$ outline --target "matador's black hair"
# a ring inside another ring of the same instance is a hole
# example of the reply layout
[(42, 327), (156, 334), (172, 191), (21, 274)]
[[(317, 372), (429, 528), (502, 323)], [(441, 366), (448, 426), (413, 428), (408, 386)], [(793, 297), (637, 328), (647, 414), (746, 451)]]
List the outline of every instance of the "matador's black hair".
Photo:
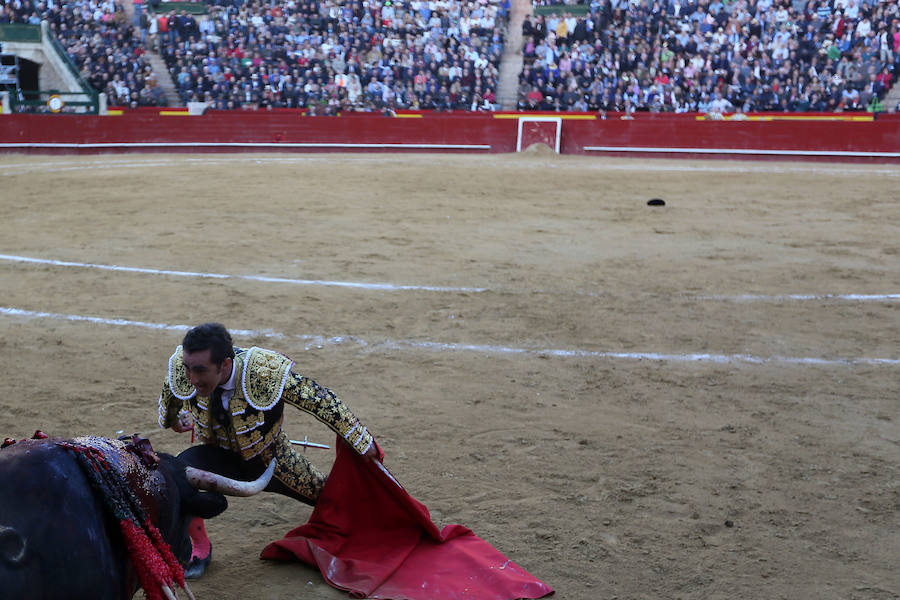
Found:
[(185, 352), (194, 353), (209, 349), (211, 362), (216, 365), (221, 365), (226, 358), (235, 358), (232, 339), (228, 331), (221, 323), (209, 322), (195, 327), (189, 330), (182, 341), (182, 346)]

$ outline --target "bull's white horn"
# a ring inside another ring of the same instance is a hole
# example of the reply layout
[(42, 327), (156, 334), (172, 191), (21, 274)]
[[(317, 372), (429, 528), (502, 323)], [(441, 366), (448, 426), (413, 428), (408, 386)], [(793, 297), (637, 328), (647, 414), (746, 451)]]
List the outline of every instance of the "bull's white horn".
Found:
[(196, 599), (190, 588), (187, 583), (186, 581), (183, 586), (182, 586), (187, 595), (189, 599), (190, 600), (196, 600)]
[(196, 489), (219, 492), (226, 495), (245, 497), (254, 495), (264, 490), (270, 481), (274, 472), (275, 462), (274, 457), (265, 472), (256, 481), (242, 481), (233, 479), (214, 473), (192, 467), (185, 467), (185, 474), (189, 483)]

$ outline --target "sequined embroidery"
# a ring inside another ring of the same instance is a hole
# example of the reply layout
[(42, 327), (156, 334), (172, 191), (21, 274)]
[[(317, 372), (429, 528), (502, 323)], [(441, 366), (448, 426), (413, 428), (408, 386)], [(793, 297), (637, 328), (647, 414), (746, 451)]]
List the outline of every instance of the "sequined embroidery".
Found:
[(179, 345), (169, 360), (168, 383), (170, 389), (177, 399), (188, 400), (196, 395), (196, 390), (190, 382), (183, 365), (183, 347)]
[(282, 433), (277, 438), (273, 444), (261, 455), (266, 463), (274, 456), (277, 462), (274, 477), (298, 494), (314, 503), (319, 497), (326, 480), (326, 475), (310, 462), (291, 445), (286, 435)]
[(280, 400), (294, 362), (286, 356), (270, 350), (252, 347), (243, 358), (243, 368), (241, 376), (241, 383), (245, 399), (250, 406), (259, 410), (266, 410), (276, 404)]
[[(235, 348), (235, 369), (240, 375), (240, 384), (229, 402), (230, 422), (224, 428), (212, 419), (209, 410), (209, 397), (198, 397), (184, 374), (181, 346), (170, 358), (169, 374), (158, 402), (158, 421), (161, 428), (173, 427), (180, 410), (190, 411), (200, 441), (215, 444), (239, 453), (246, 460), (265, 453), (281, 435), (284, 404), (289, 404), (312, 415), (340, 435), (360, 454), (364, 454), (373, 444), (373, 436), (367, 429), (331, 390), (304, 376), (292, 372), (293, 361), (279, 353), (254, 347), (248, 350)], [(304, 482), (285, 483), (294, 489), (303, 488), (306, 498), (317, 485), (309, 483), (318, 480), (303, 458), (292, 460), (297, 468), (304, 472)], [(178, 385), (178, 394), (172, 389)], [(286, 469), (283, 477), (289, 477)]]

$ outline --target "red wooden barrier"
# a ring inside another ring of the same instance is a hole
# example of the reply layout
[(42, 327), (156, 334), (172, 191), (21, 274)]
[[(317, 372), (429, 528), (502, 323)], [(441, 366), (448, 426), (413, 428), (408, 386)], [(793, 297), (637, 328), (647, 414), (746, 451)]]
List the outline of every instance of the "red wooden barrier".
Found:
[[(88, 153), (133, 151), (148, 152), (225, 152), (246, 151), (287, 152), (346, 151), (515, 152), (520, 132), (518, 117), (552, 117), (558, 122), (561, 153), (592, 155), (712, 157), (900, 162), (900, 117), (893, 115), (807, 115), (751, 115), (749, 121), (709, 121), (694, 115), (637, 114), (631, 121), (614, 114), (603, 120), (592, 114), (441, 114), (437, 113), (405, 114), (393, 117), (369, 114), (353, 114), (336, 117), (304, 117), (300, 111), (212, 111), (197, 117), (175, 110), (144, 109), (105, 116), (0, 114), (0, 152)], [(541, 129), (558, 127), (549, 123)], [(839, 118), (857, 120), (815, 120)]]

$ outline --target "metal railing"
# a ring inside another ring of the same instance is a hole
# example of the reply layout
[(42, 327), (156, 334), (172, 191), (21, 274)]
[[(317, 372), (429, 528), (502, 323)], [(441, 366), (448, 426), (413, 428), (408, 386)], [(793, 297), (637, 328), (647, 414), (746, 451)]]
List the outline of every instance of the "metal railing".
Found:
[(0, 24), (0, 42), (40, 43), (42, 41), (40, 25), (22, 24), (5, 24)]
[[(87, 100), (68, 102), (67, 100), (66, 105), (81, 106), (91, 106), (89, 112), (96, 113), (99, 111), (99, 106), (98, 93), (84, 78), (62, 45), (58, 40), (55, 35), (47, 31), (46, 39), (65, 65), (78, 84), (82, 91), (80, 94), (77, 92), (66, 92), (65, 95), (83, 95)], [(61, 97), (64, 95), (59, 92), (54, 93)], [(49, 92), (46, 94), (50, 95), (55, 92)]]
[(19, 90), (17, 93), (11, 90), (9, 95), (10, 113), (46, 113), (50, 114), (75, 113), (88, 113), (95, 114), (99, 112), (99, 96), (96, 91), (84, 92), (70, 92), (55, 90)]

